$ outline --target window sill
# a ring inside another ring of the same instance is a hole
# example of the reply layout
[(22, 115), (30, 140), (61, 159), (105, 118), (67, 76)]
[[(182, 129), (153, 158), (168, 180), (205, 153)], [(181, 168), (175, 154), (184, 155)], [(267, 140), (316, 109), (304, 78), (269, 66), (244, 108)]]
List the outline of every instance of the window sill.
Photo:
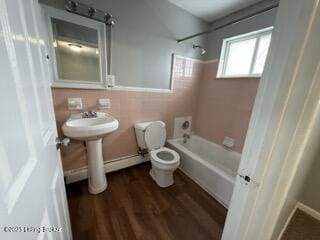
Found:
[(253, 75), (255, 76), (250, 75), (248, 76), (216, 76), (216, 79), (260, 79), (261, 77), (261, 75)]

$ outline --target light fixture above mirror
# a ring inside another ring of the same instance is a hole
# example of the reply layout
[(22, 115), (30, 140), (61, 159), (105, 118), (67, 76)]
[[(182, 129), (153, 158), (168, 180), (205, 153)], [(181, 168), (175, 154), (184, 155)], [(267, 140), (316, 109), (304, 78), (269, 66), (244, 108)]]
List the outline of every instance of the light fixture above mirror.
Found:
[(82, 48), (82, 46), (77, 44), (69, 43), (68, 45), (72, 51), (76, 52), (80, 52)]

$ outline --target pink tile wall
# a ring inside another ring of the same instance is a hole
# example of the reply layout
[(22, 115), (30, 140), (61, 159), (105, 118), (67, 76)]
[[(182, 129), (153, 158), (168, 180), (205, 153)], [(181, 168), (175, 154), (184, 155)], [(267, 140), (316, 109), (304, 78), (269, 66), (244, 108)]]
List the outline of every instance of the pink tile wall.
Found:
[[(174, 117), (193, 116), (193, 129), (196, 134), (220, 145), (225, 136), (234, 138), (236, 142), (235, 151), (242, 152), (244, 142), (259, 82), (257, 78), (227, 79), (216, 79), (217, 62), (205, 64), (184, 59), (177, 58), (174, 70), (175, 74), (174, 89), (172, 93), (139, 92), (131, 91), (67, 89), (52, 89), (58, 130), (61, 136), (61, 127), (72, 112), (67, 109), (67, 97), (81, 97), (83, 101), (85, 110), (89, 110), (95, 108), (98, 98), (110, 98), (112, 107), (108, 111), (119, 120), (119, 129), (106, 137), (103, 142), (104, 160), (110, 160), (130, 156), (137, 153), (137, 146), (133, 127), (134, 123), (155, 120), (163, 120), (167, 126), (168, 139), (173, 136)], [(87, 165), (86, 152), (82, 142), (72, 141), (70, 146), (61, 150), (64, 171), (77, 169)]]
[(222, 143), (224, 137), (227, 136), (235, 139), (236, 141), (234, 150), (241, 153), (243, 146), (257, 90), (259, 83), (259, 79), (255, 78), (227, 79), (217, 79), (216, 76), (218, 62), (204, 64), (202, 77), (199, 89), (200, 92), (197, 105), (197, 110), (195, 115), (194, 130), (198, 135), (218, 144)]
[[(111, 102), (111, 108), (107, 111), (115, 116), (119, 121), (119, 129), (109, 135), (104, 139), (103, 146), (104, 160), (110, 160), (137, 154), (137, 146), (133, 127), (134, 123), (155, 120), (163, 120), (167, 125), (168, 138), (172, 137), (173, 132), (174, 118), (184, 116), (195, 116), (197, 104), (199, 84), (201, 77), (203, 64), (179, 58), (176, 62), (174, 88), (173, 93), (159, 93), (126, 91), (67, 89), (52, 89), (58, 130), (61, 136), (61, 126), (68, 118), (72, 112), (67, 109), (67, 97), (81, 97), (86, 111), (95, 108), (98, 98), (110, 98)], [(71, 141), (70, 146), (61, 150), (63, 166), (65, 171), (81, 168), (87, 164), (85, 148), (82, 142), (75, 141)]]

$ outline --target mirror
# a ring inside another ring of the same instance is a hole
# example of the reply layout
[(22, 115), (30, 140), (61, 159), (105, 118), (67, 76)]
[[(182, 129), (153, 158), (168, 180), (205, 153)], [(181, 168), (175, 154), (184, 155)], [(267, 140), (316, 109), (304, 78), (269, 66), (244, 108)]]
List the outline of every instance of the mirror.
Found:
[(52, 54), (54, 57), (53, 61), (55, 66), (55, 80), (52, 86), (54, 87), (87, 88), (100, 89), (105, 87), (104, 80), (106, 77), (106, 54), (105, 50), (106, 40), (105, 28), (104, 24), (99, 22), (62, 11), (53, 9), (47, 9), (49, 30), (51, 28)]
[(57, 69), (59, 78), (68, 81), (72, 81), (76, 80), (79, 81), (98, 82), (100, 81), (99, 76), (100, 69), (99, 68), (99, 60), (98, 37), (98, 30), (68, 22), (54, 18), (51, 19), (52, 27)]

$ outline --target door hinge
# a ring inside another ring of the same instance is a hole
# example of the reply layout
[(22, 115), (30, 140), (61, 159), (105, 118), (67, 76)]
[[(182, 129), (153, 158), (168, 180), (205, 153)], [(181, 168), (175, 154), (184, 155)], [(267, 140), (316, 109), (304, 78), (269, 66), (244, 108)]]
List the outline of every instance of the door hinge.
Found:
[(69, 138), (65, 138), (61, 139), (58, 137), (56, 139), (56, 148), (59, 149), (62, 147), (60, 146), (68, 146), (70, 142), (70, 139)]

